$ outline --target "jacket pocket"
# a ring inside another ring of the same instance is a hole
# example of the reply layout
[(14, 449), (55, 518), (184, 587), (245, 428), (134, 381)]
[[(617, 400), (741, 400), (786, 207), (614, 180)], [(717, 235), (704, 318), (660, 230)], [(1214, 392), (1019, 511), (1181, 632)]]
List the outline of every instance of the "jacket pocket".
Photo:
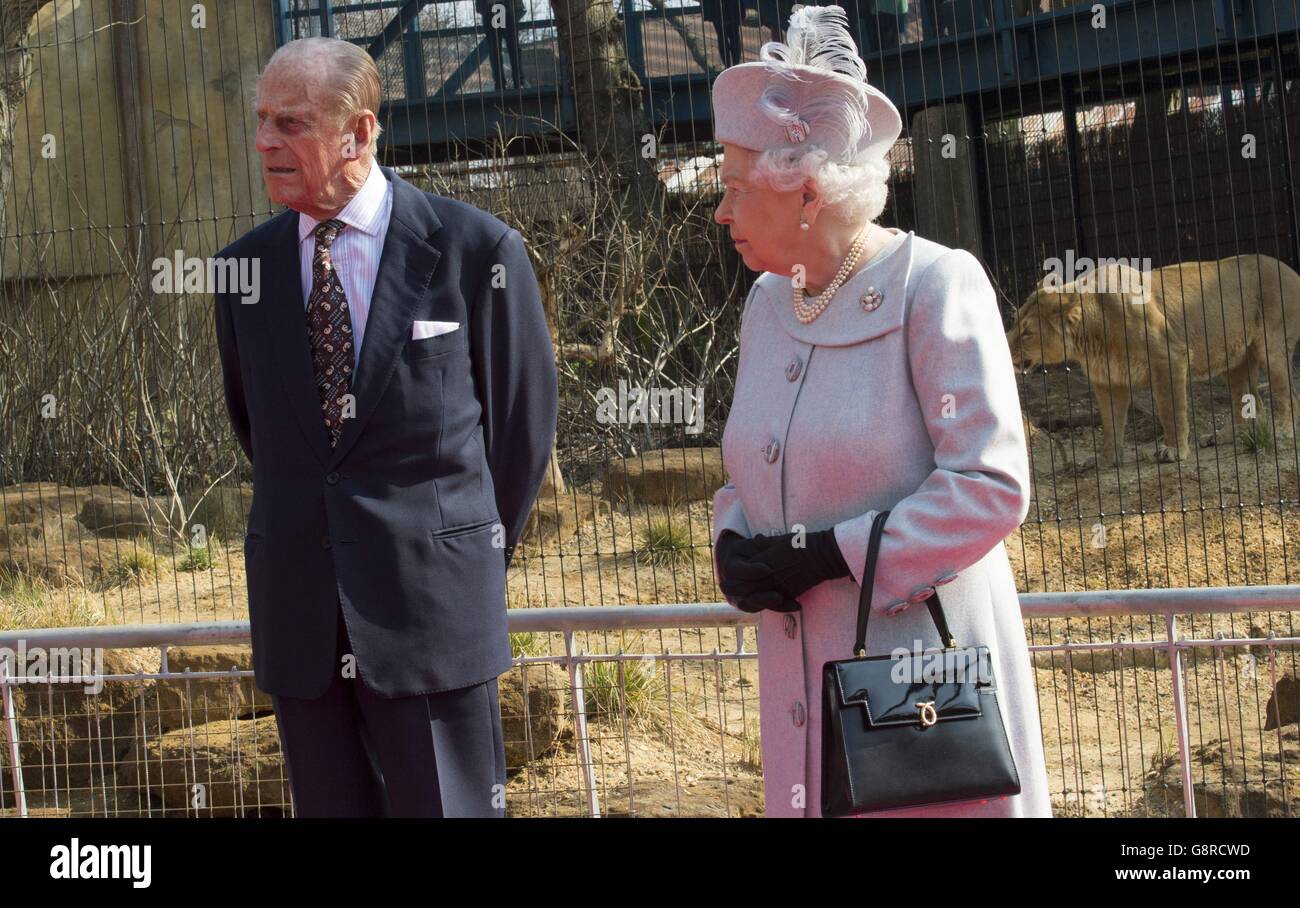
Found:
[(444, 539), (478, 532), (493, 527), (500, 522), (494, 517), (481, 521), (429, 531), (432, 539)]
[(427, 337), (408, 340), (405, 349), (405, 355), (408, 360), (416, 360), (446, 354), (462, 348), (464, 331), (458, 330)]

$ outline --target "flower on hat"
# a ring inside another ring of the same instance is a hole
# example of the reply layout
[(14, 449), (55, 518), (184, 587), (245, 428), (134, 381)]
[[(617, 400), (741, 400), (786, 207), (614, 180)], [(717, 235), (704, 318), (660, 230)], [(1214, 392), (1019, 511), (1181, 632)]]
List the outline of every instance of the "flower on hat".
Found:
[(837, 6), (801, 6), (791, 15), (785, 41), (764, 43), (758, 61), (730, 66), (717, 77), (713, 86), (714, 140), (759, 152), (753, 172), (779, 191), (789, 191), (813, 179), (826, 194), (827, 204), (855, 204), (870, 209), (882, 208), (888, 169), (886, 155), (901, 133), (901, 115), (887, 96), (866, 81), (866, 66), (856, 49), (844, 10)]

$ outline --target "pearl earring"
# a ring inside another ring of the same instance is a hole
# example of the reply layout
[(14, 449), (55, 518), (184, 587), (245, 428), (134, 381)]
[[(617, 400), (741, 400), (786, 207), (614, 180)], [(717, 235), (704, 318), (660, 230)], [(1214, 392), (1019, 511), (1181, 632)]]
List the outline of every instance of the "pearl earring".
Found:
[(800, 228), (805, 231), (810, 229), (810, 226), (804, 218), (804, 217), (801, 213), (800, 222)]

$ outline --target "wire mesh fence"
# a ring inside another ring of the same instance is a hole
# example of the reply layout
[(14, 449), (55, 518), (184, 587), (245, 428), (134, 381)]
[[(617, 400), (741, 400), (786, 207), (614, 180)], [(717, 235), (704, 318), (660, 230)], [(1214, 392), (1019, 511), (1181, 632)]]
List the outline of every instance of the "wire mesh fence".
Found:
[[(435, 2), (19, 0), (0, 9), (0, 629), (247, 620), (241, 546), (253, 489), (224, 410), (209, 296), (201, 286), (158, 287), (159, 262), (200, 261), (273, 214), (253, 148), (255, 78), (278, 45), (301, 36), (336, 35), (370, 51), (383, 77), (381, 160), (415, 183), (497, 213), (527, 238), (558, 354), (561, 403), (555, 461), (508, 577), (511, 608), (716, 602), (709, 548), (712, 492), (726, 480), (718, 444), (733, 391), (741, 303), (753, 279), (711, 216), (719, 198), (720, 147), (712, 141), (708, 86), (722, 66), (750, 59), (786, 26), (792, 6), (781, 2), (630, 0)], [(1300, 296), (1295, 180), (1300, 32), (1293, 4), (1148, 0), (1124, 4), (866, 0), (844, 4), (872, 79), (904, 113), (882, 223), (974, 252), (996, 286), (1018, 364), (1034, 490), (1029, 518), (1006, 542), (1022, 593), (1293, 584), (1299, 492), (1292, 401)], [(1081, 703), (1080, 690), (1122, 705), (1138, 671), (1081, 669), (1094, 650), (1037, 666), (1045, 736), (1058, 721), (1077, 737), (1096, 724), (1097, 751), (1061, 744), (1059, 807), (1084, 797), (1098, 769), (1132, 732)], [(1070, 356), (1047, 339), (1069, 314), (1036, 297), (1047, 272), (1072, 280), (1095, 270), (1134, 268), (1160, 322), (1118, 323), (1107, 292), (1084, 293)], [(1294, 648), (1280, 648), (1234, 703), (1256, 736), (1271, 696), (1283, 704), (1297, 677)], [(1123, 629), (1029, 618), (1025, 631), (1034, 646), (1112, 642)], [(1297, 636), (1290, 607), (1214, 625), (1230, 639)], [(678, 669), (700, 674), (699, 691), (739, 685), (744, 662), (703, 656)], [(1106, 810), (1152, 811), (1126, 763), (1123, 785), (1105, 788)], [(225, 722), (241, 708), (219, 682), (200, 725)], [(151, 708), (137, 690), (112, 708), (145, 729)], [(1229, 646), (1199, 660), (1205, 671), (1245, 671)], [(723, 768), (709, 764), (710, 804), (734, 793)], [(1244, 741), (1204, 726), (1204, 745), (1240, 752)], [(591, 810), (570, 776), (564, 809)], [(45, 700), (62, 722), (86, 704)], [(256, 767), (265, 741), (237, 739)], [(1256, 309), (1281, 328), (1251, 334)], [(157, 723), (154, 740), (195, 725)], [(557, 656), (563, 640), (547, 636), (540, 655)], [(1193, 696), (1211, 697), (1228, 689), (1216, 681)], [(561, 810), (540, 794), (530, 811)], [(285, 807), (282, 787), (264, 803)], [(608, 638), (589, 651), (617, 653)]]
[[(1280, 634), (1269, 611), (1294, 605), (1295, 587), (1094, 595), (1030, 594), (1024, 610), (1049, 641), (1032, 643), (1054, 815), (1085, 817), (1288, 817), (1296, 815), (1300, 738), (1294, 721), (1300, 690), (1286, 675), (1300, 638)], [(511, 816), (758, 816), (764, 804), (754, 618), (723, 606), (533, 609), (513, 615), (514, 668), (499, 679), (508, 774), (505, 802)], [(0, 679), (4, 702), (0, 764), (0, 811), (24, 816), (281, 816), (293, 810), (271, 699), (253, 686), (245, 623), (0, 635), (0, 645), (32, 654), (21, 671)]]

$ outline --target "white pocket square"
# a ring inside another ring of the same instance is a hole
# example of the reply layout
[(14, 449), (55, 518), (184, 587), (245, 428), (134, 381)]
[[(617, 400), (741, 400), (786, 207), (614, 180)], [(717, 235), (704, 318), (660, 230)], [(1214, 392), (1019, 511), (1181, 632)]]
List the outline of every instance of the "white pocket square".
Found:
[(427, 321), (415, 320), (413, 324), (411, 339), (413, 340), (436, 336), (456, 330), (460, 327), (460, 323), (452, 321)]

